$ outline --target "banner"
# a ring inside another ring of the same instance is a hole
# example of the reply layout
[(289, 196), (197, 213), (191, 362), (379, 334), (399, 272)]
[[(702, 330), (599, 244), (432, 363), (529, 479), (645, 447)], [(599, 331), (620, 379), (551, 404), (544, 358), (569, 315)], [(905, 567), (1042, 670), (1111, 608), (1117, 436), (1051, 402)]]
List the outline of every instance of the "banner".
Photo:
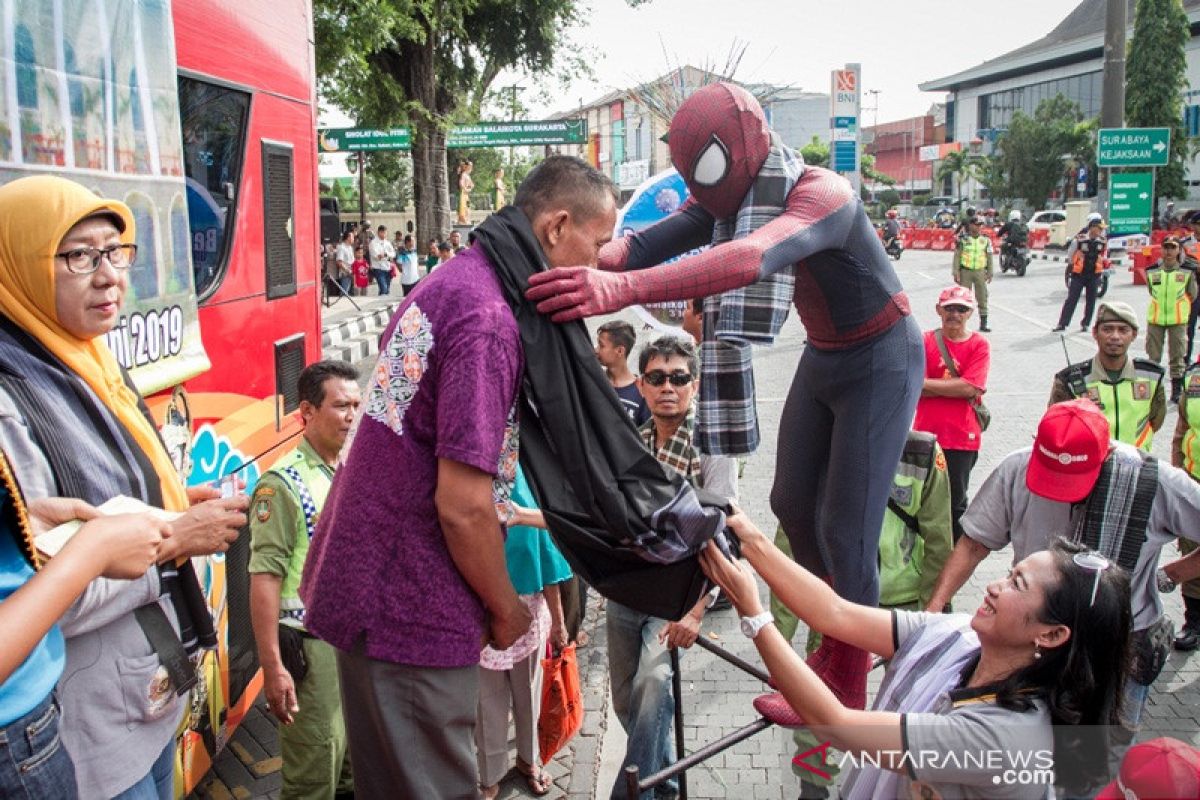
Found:
[(103, 196), (121, 199), (130, 207), (136, 220), (138, 256), (130, 272), (122, 316), (106, 338), (111, 349), (144, 395), (171, 386), (207, 370), (210, 365), (199, 336), (177, 91), (173, 31), (168, 0), (116, 0), (104, 4), (31, 1), (19, 3), (19, 14), (5, 14), (0, 42), (0, 79), (8, 86), (0, 95), (0, 184), (32, 174), (52, 174), (77, 181)]
[[(655, 174), (639, 186), (619, 213), (614, 234), (617, 238), (644, 230), (677, 210), (689, 196), (686, 184), (674, 168)], [(665, 332), (686, 336), (681, 327), (683, 316), (689, 301), (671, 301), (666, 302), (632, 306), (632, 310), (646, 323)], [(703, 251), (705, 247), (687, 252), (665, 263)]]

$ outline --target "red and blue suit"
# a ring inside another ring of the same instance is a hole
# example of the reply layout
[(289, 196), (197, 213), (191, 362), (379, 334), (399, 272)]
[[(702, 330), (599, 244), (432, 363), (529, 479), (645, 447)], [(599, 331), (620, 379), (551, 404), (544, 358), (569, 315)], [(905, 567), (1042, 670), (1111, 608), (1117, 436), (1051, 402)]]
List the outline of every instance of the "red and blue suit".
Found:
[[(676, 213), (654, 226), (606, 245), (600, 256), (601, 270), (579, 268), (556, 269), (533, 276), (527, 296), (558, 322), (610, 312), (632, 304), (704, 297), (748, 285), (793, 264), (796, 278), (793, 302), (809, 337), (781, 417), (772, 505), (800, 565), (830, 580), (840, 597), (870, 605), (878, 602), (877, 545), (889, 493), (921, 389), (924, 364), (922, 337), (892, 264), (848, 181), (828, 170), (806, 166), (784, 201), (783, 212), (748, 234), (660, 267), (663, 261), (710, 242), (716, 221), (736, 216), (771, 148), (771, 134), (759, 103), (742, 88), (720, 82), (701, 88), (683, 103), (672, 120), (667, 138), (673, 163), (687, 184), (692, 198)], [(869, 654), (826, 636), (808, 662), (848, 706), (863, 708)]]

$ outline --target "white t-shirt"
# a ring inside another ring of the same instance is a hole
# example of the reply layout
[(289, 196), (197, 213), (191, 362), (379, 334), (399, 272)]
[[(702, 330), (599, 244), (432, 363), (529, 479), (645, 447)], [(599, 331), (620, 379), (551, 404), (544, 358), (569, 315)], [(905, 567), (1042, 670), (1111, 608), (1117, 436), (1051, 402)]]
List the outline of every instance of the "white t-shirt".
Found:
[(400, 255), (399, 260), (401, 268), (401, 283), (404, 285), (410, 285), (416, 283), (420, 278), (416, 251), (408, 251)]
[(337, 245), (335, 255), (335, 259), (338, 263), (339, 267), (339, 274), (350, 274), (354, 258), (354, 248), (348, 243), (342, 242)]
[[(977, 492), (962, 519), (964, 534), (991, 550), (997, 550), (1012, 542), (1015, 563), (1035, 552), (1047, 549), (1057, 537), (1071, 538), (1073, 533), (1072, 504), (1048, 500), (1029, 491), (1025, 481), (1031, 448), (1025, 448), (1008, 455), (993, 471)], [(1133, 627), (1135, 631), (1145, 629), (1163, 613), (1154, 577), (1162, 547), (1180, 536), (1200, 543), (1200, 532), (1195, 525), (1200, 516), (1200, 486), (1183, 471), (1161, 460), (1158, 464), (1158, 489), (1152, 504), (1144, 542), (1131, 577)], [(1114, 458), (1140, 458), (1139, 451), (1131, 445), (1114, 441)]]
[(392, 267), (391, 261), (395, 258), (395, 251), (390, 241), (376, 237), (371, 242), (369, 248), (372, 269), (386, 271), (390, 271)]

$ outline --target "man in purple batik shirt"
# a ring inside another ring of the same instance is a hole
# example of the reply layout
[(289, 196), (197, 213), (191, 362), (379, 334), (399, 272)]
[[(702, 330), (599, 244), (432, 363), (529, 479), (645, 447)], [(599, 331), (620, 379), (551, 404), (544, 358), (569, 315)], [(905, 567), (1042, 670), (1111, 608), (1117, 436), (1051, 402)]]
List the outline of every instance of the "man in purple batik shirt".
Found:
[[(487, 255), (475, 244), (435, 271), (406, 297), (382, 336), (380, 357), (369, 379), (343, 467), (338, 470), (310, 547), (301, 588), (308, 631), (336, 647), (357, 797), (476, 798), (479, 792), (473, 742), (477, 700), (477, 662), (484, 642), (504, 650), (531, 624), (506, 574), (501, 518), (506, 512), (518, 456), (517, 396), (523, 372), (523, 356), (518, 328)], [(556, 156), (543, 161), (520, 186), (513, 203), (526, 216), (550, 266), (593, 264), (615, 225), (615, 193), (610, 182), (580, 159)], [(382, 482), (390, 487), (387, 492), (363, 491)]]

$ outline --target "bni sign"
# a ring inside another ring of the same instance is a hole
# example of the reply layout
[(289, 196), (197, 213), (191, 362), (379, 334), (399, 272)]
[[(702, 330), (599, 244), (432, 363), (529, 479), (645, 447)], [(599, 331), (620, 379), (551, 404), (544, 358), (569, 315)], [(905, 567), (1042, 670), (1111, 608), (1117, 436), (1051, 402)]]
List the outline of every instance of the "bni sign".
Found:
[(859, 170), (858, 155), (859, 127), (861, 96), (861, 72), (859, 64), (848, 64), (842, 69), (836, 69), (831, 72), (831, 127), (830, 168), (835, 171), (852, 173), (856, 179)]

